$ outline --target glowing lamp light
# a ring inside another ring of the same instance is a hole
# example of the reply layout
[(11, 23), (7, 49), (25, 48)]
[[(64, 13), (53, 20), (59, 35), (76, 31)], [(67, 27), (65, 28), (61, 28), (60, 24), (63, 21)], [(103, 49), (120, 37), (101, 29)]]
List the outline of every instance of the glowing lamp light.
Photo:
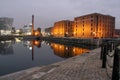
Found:
[(33, 33), (29, 32), (28, 31), (27, 35), (31, 35)]
[(57, 47), (56, 43), (55, 46), (56, 47)]
[(65, 33), (68, 34), (68, 32)]
[(73, 50), (75, 53), (75, 48)]
[(59, 47), (62, 48), (62, 46)]
[(76, 34), (76, 32), (73, 33)]
[(35, 31), (34, 35), (37, 36), (41, 35), (40, 34), (39, 31)]

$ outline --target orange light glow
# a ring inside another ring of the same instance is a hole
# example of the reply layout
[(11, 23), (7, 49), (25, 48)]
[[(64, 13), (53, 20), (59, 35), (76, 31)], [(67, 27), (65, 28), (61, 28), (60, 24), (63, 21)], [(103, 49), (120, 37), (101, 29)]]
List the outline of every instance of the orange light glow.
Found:
[(40, 36), (40, 32), (39, 31), (35, 31), (34, 34), (36, 36)]
[(36, 40), (35, 40), (31, 42), (33, 46), (41, 47), (39, 46), (41, 46), (41, 42)]
[(35, 45), (39, 45), (40, 43), (40, 41), (35, 41), (34, 43)]
[(82, 54), (89, 51), (89, 50), (82, 48), (75, 47), (71, 47), (59, 44), (53, 43), (51, 43), (51, 46), (55, 54), (61, 57), (70, 57)]

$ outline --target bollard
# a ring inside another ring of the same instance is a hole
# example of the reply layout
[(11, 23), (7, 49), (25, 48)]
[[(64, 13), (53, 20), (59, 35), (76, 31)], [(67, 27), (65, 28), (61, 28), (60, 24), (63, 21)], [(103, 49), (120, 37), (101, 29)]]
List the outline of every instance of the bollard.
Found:
[(110, 46), (110, 52), (112, 52), (113, 47), (113, 43), (111, 41)]
[(104, 44), (104, 49), (102, 59), (102, 68), (106, 68), (106, 59), (107, 55), (106, 57), (107, 53), (107, 44)]
[(112, 76), (112, 80), (119, 80), (120, 78), (120, 71), (119, 66), (120, 68), (120, 49), (116, 48), (115, 50), (114, 57), (113, 67)]
[(109, 41), (107, 46), (109, 51), (110, 51), (111, 47), (111, 41), (110, 43)]
[(115, 42), (113, 42), (113, 50), (115, 50)]
[(101, 51), (100, 58), (102, 61), (104, 50), (104, 44), (101, 45)]

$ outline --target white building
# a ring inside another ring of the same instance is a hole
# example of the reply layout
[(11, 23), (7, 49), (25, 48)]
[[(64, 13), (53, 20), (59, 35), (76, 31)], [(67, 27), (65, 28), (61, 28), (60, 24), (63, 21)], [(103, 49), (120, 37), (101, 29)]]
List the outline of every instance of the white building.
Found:
[(23, 30), (22, 28), (23, 35), (31, 35), (32, 33), (31, 32), (32, 28), (31, 25), (27, 26), (28, 25), (24, 25)]

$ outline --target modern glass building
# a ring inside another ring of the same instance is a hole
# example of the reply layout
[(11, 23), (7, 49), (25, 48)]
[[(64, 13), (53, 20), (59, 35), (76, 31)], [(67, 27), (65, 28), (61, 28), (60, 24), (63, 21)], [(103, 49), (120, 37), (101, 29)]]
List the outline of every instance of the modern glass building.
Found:
[(10, 35), (12, 30), (13, 24), (13, 18), (4, 17), (0, 17), (0, 35)]

